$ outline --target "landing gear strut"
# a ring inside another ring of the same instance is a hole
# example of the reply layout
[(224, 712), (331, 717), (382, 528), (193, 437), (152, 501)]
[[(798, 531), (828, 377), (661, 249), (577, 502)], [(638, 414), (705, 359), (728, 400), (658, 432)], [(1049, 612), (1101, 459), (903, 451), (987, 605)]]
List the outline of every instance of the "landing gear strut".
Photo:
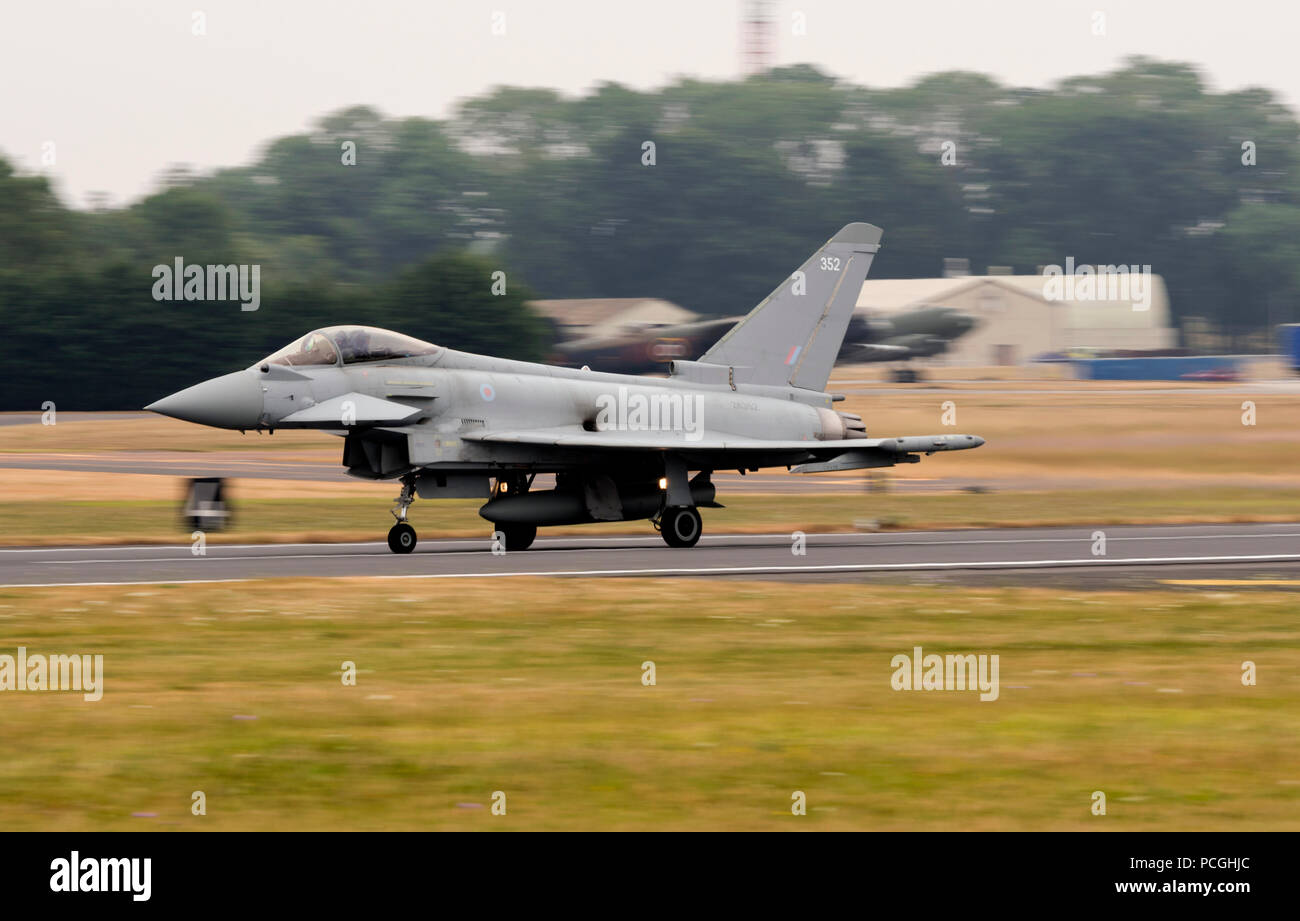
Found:
[(493, 496), (517, 495), (528, 492), (535, 476), (521, 471), (504, 472), (497, 477), (497, 481), (493, 491)]
[(412, 476), (402, 477), (402, 489), (391, 512), (397, 521), (387, 534), (388, 546), (393, 553), (405, 554), (413, 551), (417, 542), (416, 530), (406, 521), (408, 509), (415, 499), (415, 481)]

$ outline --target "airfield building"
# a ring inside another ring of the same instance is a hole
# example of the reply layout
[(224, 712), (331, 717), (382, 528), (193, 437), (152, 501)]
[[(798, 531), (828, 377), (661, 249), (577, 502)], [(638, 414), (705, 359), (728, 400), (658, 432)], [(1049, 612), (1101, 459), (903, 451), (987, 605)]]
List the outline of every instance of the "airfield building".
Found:
[(1151, 275), (1149, 296), (1140, 302), (1128, 297), (1111, 300), (1092, 299), (1086, 290), (1076, 292), (1073, 285), (1063, 285), (1064, 291), (1054, 289), (1045, 275), (989, 275), (922, 279), (866, 279), (857, 302), (858, 309), (885, 316), (923, 306), (946, 306), (964, 311), (978, 318), (977, 327), (954, 342), (948, 353), (933, 360), (954, 365), (981, 366), (1022, 364), (1041, 356), (1092, 350), (1142, 350), (1175, 348), (1178, 333), (1170, 327), (1168, 297), (1162, 277)]

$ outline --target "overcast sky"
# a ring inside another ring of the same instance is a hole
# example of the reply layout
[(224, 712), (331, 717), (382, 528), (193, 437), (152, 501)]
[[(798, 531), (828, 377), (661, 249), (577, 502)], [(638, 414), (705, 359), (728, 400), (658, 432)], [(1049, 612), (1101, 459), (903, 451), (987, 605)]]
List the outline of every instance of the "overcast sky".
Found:
[[(119, 205), (149, 191), (161, 169), (182, 161), (203, 169), (247, 163), (269, 139), (303, 130), (322, 114), (353, 104), (371, 104), (392, 115), (445, 117), (457, 100), (502, 84), (552, 87), (573, 95), (605, 80), (651, 89), (681, 75), (726, 79), (740, 74), (740, 0), (114, 0), (4, 0), (0, 7), (0, 151), (24, 170), (47, 172), (66, 201), (84, 207), (88, 191), (103, 190)], [(893, 87), (935, 71), (958, 69), (985, 72), (1014, 85), (1045, 86), (1063, 77), (1109, 69), (1134, 53), (1200, 65), (1215, 91), (1259, 84), (1274, 90), (1295, 109), (1300, 98), (1300, 74), (1294, 42), (1300, 31), (1300, 4), (1168, 0), (783, 0), (776, 2), (776, 64), (808, 62), (855, 83)], [(205, 13), (206, 35), (193, 35), (194, 12)], [(41, 165), (45, 143), (54, 142), (54, 166)], [(1094, 14), (1105, 14), (1105, 35), (1093, 35)], [(494, 14), (504, 13), (505, 35), (493, 35)], [(796, 14), (802, 14), (807, 34), (793, 35)]]

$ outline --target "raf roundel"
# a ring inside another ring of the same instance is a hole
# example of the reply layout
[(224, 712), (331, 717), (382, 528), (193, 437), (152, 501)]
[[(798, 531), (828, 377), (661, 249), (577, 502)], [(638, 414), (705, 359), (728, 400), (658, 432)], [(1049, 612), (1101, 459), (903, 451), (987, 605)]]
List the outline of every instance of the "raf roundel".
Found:
[(494, 400), (495, 396), (494, 388), (489, 383), (483, 383), (479, 389), (483, 400), (490, 402)]

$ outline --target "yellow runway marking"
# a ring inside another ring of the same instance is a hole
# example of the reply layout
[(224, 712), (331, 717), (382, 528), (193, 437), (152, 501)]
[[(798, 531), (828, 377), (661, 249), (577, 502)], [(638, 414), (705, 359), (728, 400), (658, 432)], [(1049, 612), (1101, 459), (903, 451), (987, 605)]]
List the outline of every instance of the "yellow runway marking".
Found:
[(1289, 580), (1283, 579), (1270, 580), (1264, 579), (1255, 580), (1245, 579), (1232, 580), (1228, 579), (1198, 579), (1194, 580), (1160, 580), (1161, 584), (1193, 586), (1220, 586), (1237, 587), (1260, 586), (1300, 586), (1300, 580), (1294, 579)]

